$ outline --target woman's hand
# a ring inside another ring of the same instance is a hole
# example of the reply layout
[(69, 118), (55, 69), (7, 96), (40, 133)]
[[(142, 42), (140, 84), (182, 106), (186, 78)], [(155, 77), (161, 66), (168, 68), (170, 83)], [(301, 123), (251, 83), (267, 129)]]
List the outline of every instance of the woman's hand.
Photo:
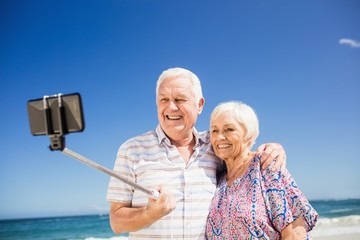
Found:
[(281, 235), (283, 240), (305, 240), (307, 236), (306, 235), (305, 222), (304, 220), (301, 216), (293, 222), (291, 223), (287, 226), (281, 231)]

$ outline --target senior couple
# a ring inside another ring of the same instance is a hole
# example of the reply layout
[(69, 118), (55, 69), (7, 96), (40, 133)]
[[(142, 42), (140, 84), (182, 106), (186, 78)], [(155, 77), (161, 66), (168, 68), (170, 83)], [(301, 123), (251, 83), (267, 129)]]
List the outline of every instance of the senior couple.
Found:
[(107, 196), (110, 205), (110, 224), (115, 233), (129, 232), (129, 239), (310, 239), (309, 232), (316, 223), (318, 215), (300, 190), (285, 167), (286, 156), (282, 146), (274, 143), (261, 145), (255, 153), (250, 150), (259, 133), (258, 119), (252, 108), (240, 102), (228, 102), (218, 105), (212, 112), (210, 122), (210, 131), (198, 132), (194, 127), (198, 116), (201, 114), (205, 102), (198, 77), (190, 71), (182, 68), (172, 68), (163, 72), (158, 79), (156, 89), (156, 100), (159, 124), (156, 129), (129, 139), (120, 146), (114, 167), (114, 171), (148, 188), (155, 188), (161, 193), (156, 201), (143, 193), (114, 178), (110, 179)]

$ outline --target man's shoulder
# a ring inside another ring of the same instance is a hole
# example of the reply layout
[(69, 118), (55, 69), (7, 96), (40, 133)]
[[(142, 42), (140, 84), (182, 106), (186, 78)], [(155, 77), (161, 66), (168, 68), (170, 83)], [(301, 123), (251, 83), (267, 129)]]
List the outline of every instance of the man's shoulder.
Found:
[(143, 143), (152, 142), (157, 142), (158, 137), (157, 136), (156, 132), (153, 130), (146, 132), (145, 133), (134, 136), (126, 140), (123, 144), (124, 145), (142, 145)]

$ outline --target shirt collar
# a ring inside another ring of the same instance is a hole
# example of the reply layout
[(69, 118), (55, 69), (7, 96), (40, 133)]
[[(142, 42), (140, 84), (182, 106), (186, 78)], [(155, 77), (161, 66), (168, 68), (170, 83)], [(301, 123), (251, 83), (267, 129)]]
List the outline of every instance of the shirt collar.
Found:
[[(194, 126), (193, 131), (193, 135), (194, 133), (196, 143), (195, 144), (195, 148), (202, 145), (204, 143), (208, 142), (209, 140), (209, 135), (207, 131), (205, 132), (198, 132)], [(158, 139), (158, 143), (160, 144), (164, 143), (170, 146), (171, 144), (170, 140), (169, 139), (166, 135), (162, 129), (160, 125), (158, 125), (155, 131), (157, 131), (156, 132)]]

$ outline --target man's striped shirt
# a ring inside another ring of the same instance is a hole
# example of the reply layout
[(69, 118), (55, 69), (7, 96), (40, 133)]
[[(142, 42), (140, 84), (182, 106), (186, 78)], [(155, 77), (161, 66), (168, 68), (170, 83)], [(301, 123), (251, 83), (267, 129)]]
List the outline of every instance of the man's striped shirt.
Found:
[[(173, 194), (177, 202), (176, 207), (171, 213), (165, 216), (148, 227), (128, 234), (130, 239), (204, 239), (206, 221), (209, 211), (209, 207), (216, 188), (216, 170), (221, 161), (214, 154), (211, 148), (208, 132), (204, 132), (198, 133), (194, 127), (196, 143), (194, 151), (187, 165), (175, 146), (171, 145), (170, 141), (163, 132), (159, 125), (155, 131), (151, 131), (139, 136), (130, 139), (123, 144), (119, 149), (114, 167), (114, 171), (130, 180), (139, 184), (149, 189), (154, 189), (158, 186), (164, 186)], [(131, 203), (132, 207), (142, 207), (147, 205), (148, 199), (147, 195), (112, 177), (110, 181), (107, 196), (107, 201), (114, 202)]]

